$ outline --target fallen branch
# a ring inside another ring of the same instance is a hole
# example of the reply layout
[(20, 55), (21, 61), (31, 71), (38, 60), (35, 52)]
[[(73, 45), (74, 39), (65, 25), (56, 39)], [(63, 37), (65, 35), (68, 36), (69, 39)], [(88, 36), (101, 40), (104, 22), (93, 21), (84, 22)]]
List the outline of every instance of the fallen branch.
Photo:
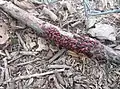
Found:
[[(34, 30), (38, 32), (39, 35), (48, 40), (50, 40), (54, 41), (55, 44), (60, 47), (64, 47), (65, 48), (73, 51), (77, 53), (82, 53), (86, 55), (90, 58), (94, 58), (98, 60), (106, 60), (106, 59), (112, 62), (114, 62), (120, 64), (120, 56), (116, 54), (116, 52), (112, 49), (102, 44), (98, 41), (87, 36), (83, 35), (76, 35), (66, 32), (63, 31), (59, 28), (58, 27), (51, 24), (40, 19), (39, 19), (27, 12), (14, 5), (12, 2), (7, 2), (6, 0), (6, 2), (1, 4), (0, 8), (2, 9), (13, 17), (21, 21), (25, 24), (30, 27)], [(1, 0), (2, 2), (5, 0)]]

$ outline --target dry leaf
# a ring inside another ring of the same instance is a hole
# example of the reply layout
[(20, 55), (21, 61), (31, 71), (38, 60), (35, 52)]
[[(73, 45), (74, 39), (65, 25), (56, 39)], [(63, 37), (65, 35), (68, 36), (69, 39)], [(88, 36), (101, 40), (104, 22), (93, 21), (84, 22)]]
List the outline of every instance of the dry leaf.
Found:
[(51, 50), (49, 50), (46, 56), (47, 59), (51, 58), (53, 55), (53, 51)]
[(97, 18), (94, 16), (89, 16), (88, 20), (86, 20), (87, 29), (88, 28), (89, 28), (93, 26), (94, 26), (97, 21)]
[(5, 44), (9, 38), (7, 31), (8, 30), (8, 26), (4, 23), (0, 23), (0, 44)]
[(23, 37), (25, 37), (26, 43), (27, 48), (30, 49), (34, 48), (36, 46), (36, 42), (33, 42), (32, 39), (32, 34), (27, 34)]
[(37, 47), (36, 51), (48, 50), (48, 46), (44, 44), (46, 44), (46, 41), (43, 39), (39, 37), (38, 40), (38, 49)]
[(107, 24), (97, 24), (96, 23), (95, 28), (89, 29), (88, 33), (92, 35), (93, 37), (97, 37), (99, 39), (105, 39), (113, 41), (117, 40), (116, 39), (116, 31), (115, 27), (112, 26)]
[(36, 43), (34, 42), (30, 42), (29, 44), (31, 48), (35, 47), (36, 45)]
[(71, 14), (76, 12), (75, 8), (73, 7), (71, 3), (67, 2), (66, 1), (66, 5), (68, 9)]

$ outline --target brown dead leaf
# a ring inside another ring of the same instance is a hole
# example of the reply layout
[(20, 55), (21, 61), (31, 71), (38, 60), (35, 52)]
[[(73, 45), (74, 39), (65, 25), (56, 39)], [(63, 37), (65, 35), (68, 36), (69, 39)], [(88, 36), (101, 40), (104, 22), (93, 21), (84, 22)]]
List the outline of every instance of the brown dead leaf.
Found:
[(0, 45), (7, 43), (6, 42), (9, 38), (7, 31), (8, 30), (8, 26), (4, 23), (0, 23)]

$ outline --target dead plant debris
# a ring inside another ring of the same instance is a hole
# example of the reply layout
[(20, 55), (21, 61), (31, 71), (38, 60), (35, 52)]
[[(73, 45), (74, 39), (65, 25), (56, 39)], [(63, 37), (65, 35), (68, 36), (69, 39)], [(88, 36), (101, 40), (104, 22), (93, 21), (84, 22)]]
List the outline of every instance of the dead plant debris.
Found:
[[(104, 64), (105, 63), (99, 64), (95, 59), (90, 59), (84, 55), (80, 54), (78, 55), (68, 50), (56, 47), (54, 43), (49, 44), (47, 41), (37, 35), (35, 31), (28, 30), (32, 28), (22, 27), (18, 28), (19, 24), (17, 20), (11, 17), (6, 13), (0, 9), (0, 66), (0, 89), (120, 89), (120, 69), (119, 65), (111, 64), (110, 63)], [(29, 12), (32, 8), (32, 15), (33, 11), (37, 12), (37, 17), (47, 22), (49, 22), (60, 27), (64, 30), (65, 27), (68, 32), (80, 34), (86, 32), (85, 30), (86, 22), (83, 4), (83, 0), (53, 0), (55, 2), (51, 4), (52, 0), (11, 0), (15, 4), (21, 8)], [(102, 16), (98, 16), (96, 22), (103, 24), (107, 24), (115, 27), (116, 33), (116, 39), (113, 43), (108, 39), (103, 39), (100, 41), (115, 49), (119, 54), (120, 40), (120, 14), (109, 14)], [(100, 4), (101, 3), (105, 2), (99, 9), (97, 3), (95, 8), (100, 10), (109, 9), (107, 2), (111, 8), (115, 7), (114, 2), (119, 0), (101, 0)], [(10, 25), (14, 23), (14, 27), (17, 27), (17, 31)], [(10, 43), (7, 43), (8, 39), (10, 40)], [(93, 3), (95, 3), (100, 0), (96, 0), (97, 1)], [(5, 47), (6, 44), (10, 44)], [(89, 0), (93, 2), (94, 0)], [(109, 35), (111, 34), (106, 34)]]

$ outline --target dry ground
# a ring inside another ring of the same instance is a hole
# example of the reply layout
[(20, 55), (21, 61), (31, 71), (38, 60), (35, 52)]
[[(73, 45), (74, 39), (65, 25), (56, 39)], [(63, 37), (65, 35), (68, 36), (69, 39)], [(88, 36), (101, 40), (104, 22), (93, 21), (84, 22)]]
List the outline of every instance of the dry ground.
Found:
[[(45, 41), (44, 39), (40, 37), (33, 31), (25, 25), (23, 24), (19, 21), (14, 18), (13, 18), (2, 10), (0, 10), (0, 21), (1, 25), (0, 25), (2, 29), (7, 29), (7, 33), (9, 37), (5, 43), (0, 45), (0, 89), (120, 89), (120, 67), (117, 65), (102, 63), (101, 65), (98, 61), (91, 59), (88, 58), (84, 55), (77, 55), (71, 51), (56, 47), (54, 43)], [(76, 33), (80, 34), (81, 32), (85, 32), (85, 18), (86, 18), (84, 14), (83, 4), (81, 1), (77, 0), (71, 0), (72, 5), (75, 10), (71, 9), (70, 10), (60, 3), (58, 2), (46, 5), (46, 7), (50, 10), (54, 12), (58, 19), (55, 21), (43, 12), (38, 8), (42, 6), (40, 5), (35, 5), (36, 9), (32, 10), (38, 12), (31, 12), (36, 15), (37, 15), (37, 17), (49, 22), (60, 27), (64, 30), (65, 27), (69, 32)], [(118, 14), (109, 14), (111, 15), (106, 15), (102, 17), (100, 17), (100, 22), (109, 24), (116, 27), (117, 37), (117, 39), (115, 43), (110, 44), (111, 47), (116, 47), (117, 45), (119, 49), (120, 37), (119, 31), (120, 25), (119, 27), (120, 21), (120, 15)], [(5, 38), (1, 40), (5, 40), (7, 38)]]

